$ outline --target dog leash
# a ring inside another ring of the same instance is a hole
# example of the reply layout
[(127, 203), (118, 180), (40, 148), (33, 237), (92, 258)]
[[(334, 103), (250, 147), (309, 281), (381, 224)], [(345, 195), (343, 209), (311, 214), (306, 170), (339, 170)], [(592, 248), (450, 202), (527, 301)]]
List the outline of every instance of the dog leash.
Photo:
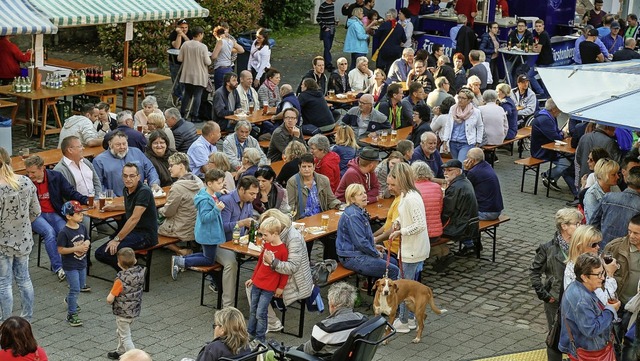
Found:
[[(398, 240), (398, 265), (400, 272), (400, 278), (404, 278), (404, 276), (401, 258), (401, 237), (399, 237)], [(389, 239), (389, 246), (387, 249), (387, 256), (385, 274), (385, 278), (388, 278), (388, 271), (390, 263), (391, 251), (390, 251), (393, 240)]]

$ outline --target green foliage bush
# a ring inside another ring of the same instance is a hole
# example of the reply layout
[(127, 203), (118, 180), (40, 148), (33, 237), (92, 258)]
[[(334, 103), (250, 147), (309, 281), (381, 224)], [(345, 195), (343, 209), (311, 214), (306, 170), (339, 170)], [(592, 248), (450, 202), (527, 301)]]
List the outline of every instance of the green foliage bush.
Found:
[(277, 30), (289, 27), (295, 27), (309, 17), (310, 12), (314, 4), (312, 0), (270, 0), (264, 2), (262, 8), (264, 15), (261, 22), (260, 22), (262, 26), (275, 30)]
[[(202, 26), (205, 30), (205, 36), (203, 42), (212, 50), (215, 43), (215, 39), (210, 31), (224, 20), (230, 25), (232, 35), (236, 35), (247, 30), (254, 30), (258, 29), (258, 23), (262, 16), (262, 0), (199, 0), (200, 5), (210, 11), (209, 17), (189, 19), (189, 27)], [(174, 29), (174, 19), (173, 20), (159, 21), (138, 22), (134, 23), (134, 35), (129, 47), (129, 61), (139, 58), (145, 58), (149, 64), (165, 64), (167, 59), (168, 39), (170, 34)], [(117, 61), (123, 61), (125, 24), (112, 24), (97, 27), (100, 42), (99, 50)]]

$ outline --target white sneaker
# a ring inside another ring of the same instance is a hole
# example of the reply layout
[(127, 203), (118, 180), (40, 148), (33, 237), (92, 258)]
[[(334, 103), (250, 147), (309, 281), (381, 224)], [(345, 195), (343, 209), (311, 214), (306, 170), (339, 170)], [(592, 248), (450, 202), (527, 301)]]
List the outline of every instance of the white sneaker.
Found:
[(409, 319), (408, 320), (408, 328), (411, 330), (417, 329), (416, 320), (415, 318), (411, 318)]
[(59, 282), (65, 281), (66, 275), (63, 269), (61, 268), (56, 272), (57, 278), (58, 276)]
[(401, 333), (409, 333), (410, 331), (410, 327), (409, 329), (408, 323), (403, 323), (399, 320), (401, 319), (396, 319), (393, 324), (393, 326), (396, 330), (396, 332)]
[(283, 326), (279, 321), (278, 323), (275, 327), (270, 325), (268, 325), (266, 333), (272, 332), (279, 332), (283, 330)]

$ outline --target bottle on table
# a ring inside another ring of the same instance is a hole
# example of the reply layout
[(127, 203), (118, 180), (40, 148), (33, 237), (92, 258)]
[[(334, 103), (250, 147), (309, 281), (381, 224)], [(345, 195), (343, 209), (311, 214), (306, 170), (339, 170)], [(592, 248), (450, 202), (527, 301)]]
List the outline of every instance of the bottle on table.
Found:
[(256, 220), (251, 220), (251, 223), (248, 236), (249, 243), (255, 243), (256, 230), (255, 221)]

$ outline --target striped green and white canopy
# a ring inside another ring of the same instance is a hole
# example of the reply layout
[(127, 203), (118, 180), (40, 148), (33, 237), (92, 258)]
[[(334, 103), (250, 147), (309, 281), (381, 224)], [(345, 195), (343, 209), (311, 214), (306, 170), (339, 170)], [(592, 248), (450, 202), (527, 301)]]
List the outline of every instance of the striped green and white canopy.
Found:
[(53, 34), (57, 33), (57, 27), (51, 23), (48, 18), (30, 4), (28, 0), (2, 0), (0, 3), (0, 36), (12, 35), (35, 34)]
[(29, 0), (32, 4), (48, 17), (57, 27), (68, 27), (94, 25), (171, 19), (205, 17), (209, 15), (209, 10), (202, 7), (194, 0)]

